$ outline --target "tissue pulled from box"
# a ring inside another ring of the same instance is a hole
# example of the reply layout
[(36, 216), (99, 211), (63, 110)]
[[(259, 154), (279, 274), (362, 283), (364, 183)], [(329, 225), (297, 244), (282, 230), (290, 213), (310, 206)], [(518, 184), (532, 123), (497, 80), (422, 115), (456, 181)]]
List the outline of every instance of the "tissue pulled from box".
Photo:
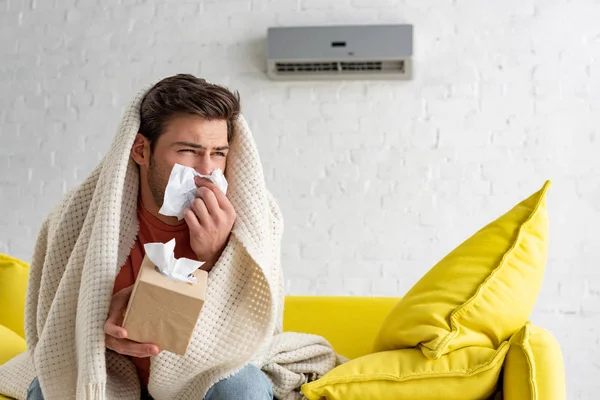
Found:
[(195, 176), (208, 179), (218, 186), (221, 191), (226, 194), (228, 186), (227, 181), (223, 173), (220, 169), (216, 169), (209, 175), (200, 174), (190, 167), (184, 166), (179, 164), (175, 164), (171, 172), (164, 196), (163, 204), (159, 211), (160, 214), (167, 216), (176, 216), (178, 220), (182, 220), (184, 211), (189, 208), (191, 203), (196, 197), (196, 191), (198, 188), (193, 180)]
[(146, 243), (144, 247), (147, 257), (153, 262), (160, 273), (171, 279), (179, 281), (192, 283), (196, 282), (196, 277), (192, 274), (205, 263), (186, 258), (175, 259), (174, 252), (176, 241), (173, 239), (166, 243)]

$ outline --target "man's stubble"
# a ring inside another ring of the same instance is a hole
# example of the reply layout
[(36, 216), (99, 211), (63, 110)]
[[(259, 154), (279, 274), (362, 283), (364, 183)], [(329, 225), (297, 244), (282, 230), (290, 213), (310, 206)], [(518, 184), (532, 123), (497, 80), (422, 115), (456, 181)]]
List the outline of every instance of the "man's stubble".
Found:
[(167, 184), (169, 179), (170, 173), (167, 169), (162, 167), (156, 163), (154, 155), (151, 155), (149, 167), (148, 172), (148, 181), (151, 192), (155, 202), (159, 208), (163, 206), (165, 192)]

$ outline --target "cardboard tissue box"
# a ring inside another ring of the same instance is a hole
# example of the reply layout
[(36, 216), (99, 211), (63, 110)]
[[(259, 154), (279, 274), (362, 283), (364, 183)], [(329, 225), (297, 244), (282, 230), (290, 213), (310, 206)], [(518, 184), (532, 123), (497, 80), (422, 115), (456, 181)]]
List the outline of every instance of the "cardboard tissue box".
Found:
[(123, 327), (127, 332), (129, 339), (142, 343), (151, 343), (156, 345), (162, 350), (166, 350), (179, 355), (184, 355), (190, 342), (192, 335), (205, 300), (208, 274), (198, 268), (204, 263), (185, 258), (175, 259), (174, 255), (175, 239), (167, 243), (149, 243), (144, 246), (146, 252), (126, 310), (123, 322)]

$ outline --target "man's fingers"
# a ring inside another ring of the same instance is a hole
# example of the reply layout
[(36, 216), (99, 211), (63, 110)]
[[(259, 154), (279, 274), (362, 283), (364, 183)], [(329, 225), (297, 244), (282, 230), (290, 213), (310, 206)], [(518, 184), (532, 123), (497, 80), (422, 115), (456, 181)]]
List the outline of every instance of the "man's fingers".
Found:
[(200, 187), (197, 191), (196, 195), (203, 200), (205, 205), (208, 212), (211, 216), (217, 215), (221, 210), (219, 204), (215, 195), (213, 191), (206, 187)]
[(215, 184), (210, 180), (206, 178), (203, 178), (196, 176), (194, 179), (196, 186), (201, 187), (206, 187), (212, 190), (212, 189), (216, 188), (218, 189), (217, 185)]
[(200, 224), (206, 227), (211, 221), (210, 214), (208, 210), (207, 206), (204, 200), (199, 198), (195, 198), (191, 203), (191, 208), (196, 216)]
[(114, 295), (111, 302), (107, 319), (105, 323), (105, 333), (115, 337), (126, 337), (126, 331), (121, 326), (123, 318), (123, 314), (126, 308), (133, 289), (133, 285), (123, 289)]
[(158, 354), (159, 350), (157, 346), (152, 344), (141, 344), (127, 339), (127, 331), (121, 326), (124, 312), (126, 308), (134, 286), (130, 287), (123, 289), (115, 294), (112, 299), (107, 319), (104, 325), (106, 347), (115, 351), (121, 354), (137, 357), (147, 357)]
[(159, 349), (156, 345), (148, 344), (137, 343), (132, 341), (126, 340), (122, 340), (124, 341), (123, 348), (126, 352), (134, 356), (141, 357), (148, 357), (154, 355), (159, 355)]
[(219, 188), (219, 187), (212, 182), (207, 179), (203, 178), (196, 177), (195, 180), (196, 185), (200, 187), (205, 187), (211, 190), (215, 196), (218, 204), (221, 209), (229, 213), (234, 212), (234, 209), (231, 203), (224, 193)]
[(191, 233), (195, 234), (199, 234), (201, 230), (200, 221), (199, 221), (197, 216), (193, 210), (192, 209), (188, 209), (184, 211), (184, 219), (186, 222)]
[(115, 338), (118, 338), (123, 339), (127, 337), (127, 331), (123, 328), (107, 320), (104, 326), (104, 330), (105, 334), (109, 335)]
[(229, 200), (223, 192), (217, 187), (212, 191), (218, 203), (219, 207), (223, 210), (227, 212), (230, 212), (234, 210), (233, 206)]
[(137, 357), (141, 358), (148, 357), (159, 354), (160, 350), (157, 345), (150, 344), (138, 343), (130, 340), (124, 339), (117, 339), (110, 336), (106, 336), (106, 347), (120, 354)]

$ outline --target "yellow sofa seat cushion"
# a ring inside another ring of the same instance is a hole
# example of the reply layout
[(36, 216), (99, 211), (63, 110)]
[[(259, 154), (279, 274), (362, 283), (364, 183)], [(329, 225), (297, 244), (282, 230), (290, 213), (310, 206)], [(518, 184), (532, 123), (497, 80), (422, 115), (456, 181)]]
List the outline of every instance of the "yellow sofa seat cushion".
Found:
[(548, 220), (546, 206), (546, 194), (551, 182), (546, 182), (542, 189), (521, 202), (501, 217), (481, 229), (446, 256), (425, 275), (401, 300), (386, 319), (375, 342), (374, 351), (380, 351), (419, 347), (428, 358), (435, 359), (451, 351), (469, 346), (497, 348), (525, 324), (533, 308), (542, 282), (547, 254)]
[(505, 362), (505, 367), (503, 379), (504, 400), (566, 400), (566, 389), (564, 368), (561, 350), (557, 340), (546, 330), (528, 323), (511, 338), (509, 350)]
[(27, 284), (28, 282), (29, 268), (28, 264), (22, 261), (4, 254), (0, 254), (0, 324), (8, 328), (22, 337), (24, 337), (24, 310)]
[(329, 341), (339, 355), (352, 359), (372, 352), (372, 344), (383, 321), (398, 301), (399, 297), (376, 297), (326, 296), (286, 296), (285, 301), (283, 327), (285, 331), (309, 333), (322, 336)]
[(468, 347), (454, 351), (435, 360), (427, 359), (419, 349), (408, 349), (387, 351), (364, 356), (336, 367), (320, 379), (302, 386), (302, 392), (310, 400), (394, 400), (417, 399), (427, 400), (442, 399), (448, 400), (487, 399), (494, 396), (505, 356), (509, 348), (508, 342), (503, 342), (498, 350), (482, 347)]

